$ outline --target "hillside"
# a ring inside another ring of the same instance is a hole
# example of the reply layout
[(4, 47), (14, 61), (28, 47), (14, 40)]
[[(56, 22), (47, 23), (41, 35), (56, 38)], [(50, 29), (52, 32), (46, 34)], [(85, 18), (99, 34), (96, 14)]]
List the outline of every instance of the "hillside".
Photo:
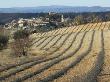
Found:
[(43, 13), (54, 12), (61, 13), (72, 12), (76, 13), (89, 12), (103, 12), (110, 11), (110, 7), (105, 7), (95, 6), (91, 7), (85, 6), (63, 6), (53, 5), (51, 6), (45, 6), (31, 7), (20, 7), (6, 8), (0, 8), (0, 13), (38, 13), (45, 12)]
[[(36, 18), (42, 17), (46, 18), (48, 15), (48, 13), (0, 13), (0, 25), (3, 24), (3, 25), (7, 23), (9, 23), (14, 20), (19, 20), (21, 18), (27, 19)], [(89, 19), (92, 20), (96, 18), (94, 17), (99, 18), (100, 18), (102, 22), (109, 21), (110, 19), (110, 12), (92, 12), (78, 13), (73, 13), (69, 12), (71, 13), (59, 13), (64, 15), (64, 19), (67, 20), (67, 19), (72, 20), (74, 20), (75, 17), (80, 16), (80, 15), (84, 17), (83, 20), (85, 20), (89, 21)]]
[[(110, 82), (110, 78), (109, 73), (110, 75), (110, 68), (109, 70), (110, 64), (110, 45), (110, 22), (102, 22), (100, 23), (90, 23), (82, 25), (68, 27), (62, 28), (43, 33), (39, 33), (33, 34), (29, 37), (33, 39), (33, 40), (30, 53), (31, 52), (36, 58), (37, 55), (37, 58), (21, 61), (18, 60), (20, 59), (9, 59), (5, 57), (4, 56), (3, 54), (1, 57), (2, 51), (0, 55), (0, 60), (1, 62), (2, 60), (3, 64), (7, 63), (6, 66), (1, 63), (0, 70), (0, 82)], [(6, 61), (4, 60), (8, 60), (8, 64)]]

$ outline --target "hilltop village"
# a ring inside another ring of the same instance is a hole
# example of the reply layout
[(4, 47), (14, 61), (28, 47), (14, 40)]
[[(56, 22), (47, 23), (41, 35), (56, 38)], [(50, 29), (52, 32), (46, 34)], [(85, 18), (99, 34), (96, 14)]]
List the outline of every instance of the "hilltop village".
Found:
[(65, 20), (62, 14), (55, 13), (53, 12), (49, 12), (48, 15), (49, 16), (43, 17), (32, 18), (28, 19), (20, 18), (16, 20), (12, 20), (10, 23), (6, 23), (3, 27), (7, 29), (18, 29), (16, 30), (22, 29), (35, 30), (37, 28), (41, 29), (42, 31), (42, 28), (46, 30), (47, 31), (53, 28), (54, 29), (59, 27), (63, 27), (64, 26), (64, 22), (68, 21), (67, 20), (66, 18)]

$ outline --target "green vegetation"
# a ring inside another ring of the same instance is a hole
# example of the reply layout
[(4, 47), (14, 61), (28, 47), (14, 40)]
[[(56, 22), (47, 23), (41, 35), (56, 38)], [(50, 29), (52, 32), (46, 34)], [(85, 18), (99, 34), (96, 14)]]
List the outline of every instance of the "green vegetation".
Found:
[(26, 56), (29, 48), (29, 41), (30, 43), (29, 38), (29, 32), (26, 30), (19, 30), (14, 33), (14, 38), (13, 36), (14, 40), (14, 41), (12, 45), (12, 49), (15, 55), (19, 56), (23, 56), (21, 55)]
[(0, 49), (4, 49), (2, 48), (6, 47), (7, 44), (9, 39), (8, 36), (4, 35), (1, 35), (0, 33)]
[(23, 39), (29, 37), (29, 32), (26, 30), (19, 30), (14, 33), (14, 37), (12, 37), (16, 40), (17, 39)]

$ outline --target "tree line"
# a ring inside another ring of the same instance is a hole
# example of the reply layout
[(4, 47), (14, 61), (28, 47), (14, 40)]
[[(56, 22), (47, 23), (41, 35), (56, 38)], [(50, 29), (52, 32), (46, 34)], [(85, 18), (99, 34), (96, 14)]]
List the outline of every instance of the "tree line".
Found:
[(90, 12), (86, 13), (61, 13), (63, 14), (65, 18), (69, 18), (71, 19), (70, 23), (71, 22), (76, 25), (83, 24), (90, 23), (103, 22), (110, 21), (110, 12)]
[[(95, 20), (100, 18), (101, 21), (109, 21), (110, 19), (110, 12), (93, 12), (79, 13), (67, 12), (69, 13), (59, 13), (64, 15), (64, 18), (69, 18), (73, 19), (77, 17), (78, 16), (82, 16), (85, 23), (90, 22), (92, 19), (94, 23), (95, 21)], [(16, 20), (20, 18), (31, 18), (36, 17), (34, 18), (41, 17), (47, 17), (48, 13), (0, 13), (0, 24), (4, 24), (8, 22), (10, 22), (15, 19)], [(96, 16), (96, 19), (93, 20), (93, 18), (95, 18)]]

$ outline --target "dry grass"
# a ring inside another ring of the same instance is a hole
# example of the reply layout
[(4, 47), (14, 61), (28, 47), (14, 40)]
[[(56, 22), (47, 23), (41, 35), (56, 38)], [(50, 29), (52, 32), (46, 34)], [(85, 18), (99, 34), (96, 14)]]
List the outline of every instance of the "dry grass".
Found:
[(98, 82), (110, 82), (110, 60), (109, 62), (110, 56), (110, 45), (109, 47), (110, 41), (110, 22), (104, 22), (102, 23), (91, 23), (84, 25), (75, 26), (66, 28), (62, 28), (48, 32), (42, 33), (33, 34), (29, 37), (32, 41), (32, 45), (29, 51), (29, 55), (28, 56), (18, 57), (12, 56), (10, 47), (1, 51), (0, 52), (0, 68), (14, 64), (27, 61), (30, 60), (35, 59), (35, 57), (44, 57), (44, 59), (36, 60), (34, 60), (30, 62), (22, 64), (17, 65), (19, 66), (12, 67), (7, 70), (5, 70), (2, 72), (0, 72), (0, 77), (4, 78), (3, 82), (9, 82), (14, 81), (14, 82), (18, 81), (31, 82), (47, 82), (51, 81), (56, 82), (94, 82), (98, 79)]

